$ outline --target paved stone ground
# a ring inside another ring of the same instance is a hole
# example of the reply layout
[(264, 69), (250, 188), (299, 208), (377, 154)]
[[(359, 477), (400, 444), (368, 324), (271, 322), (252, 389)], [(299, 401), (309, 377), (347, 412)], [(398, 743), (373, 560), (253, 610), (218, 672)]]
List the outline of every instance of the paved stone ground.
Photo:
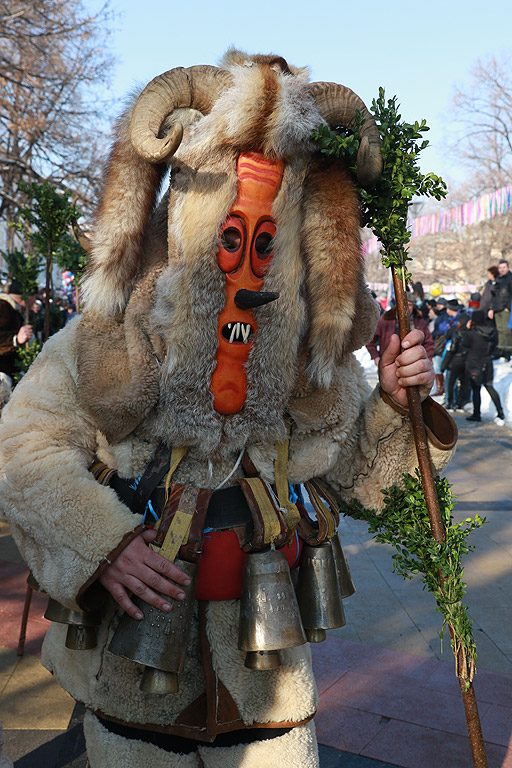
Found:
[[(406, 581), (392, 573), (390, 548), (372, 541), (363, 523), (345, 519), (341, 532), (358, 592), (346, 602), (347, 626), (331, 633), (327, 641), (312, 648), (321, 701), (317, 722), (322, 768), (466, 768), (472, 765), (460, 696), (448, 643), (442, 650), (439, 639), (440, 617), (429, 594), (423, 591), (418, 580)], [(487, 516), (487, 524), (474, 534), (475, 551), (467, 558), (465, 577), (468, 587), (467, 602), (474, 625), (479, 655), (475, 685), (490, 768), (512, 768), (512, 579), (512, 510), (510, 468), (512, 433), (489, 422), (470, 423), (457, 414), (460, 431), (459, 447), (447, 474), (459, 499), (453, 514), (458, 518), (478, 513)], [(0, 717), (4, 724), (7, 750), (20, 768), (86, 768), (81, 729), (81, 711), (41, 667), (36, 657), (46, 628), (43, 598), (34, 595), (25, 656), (19, 660), (15, 651), (25, 589), (25, 569), (6, 529), (0, 529)]]

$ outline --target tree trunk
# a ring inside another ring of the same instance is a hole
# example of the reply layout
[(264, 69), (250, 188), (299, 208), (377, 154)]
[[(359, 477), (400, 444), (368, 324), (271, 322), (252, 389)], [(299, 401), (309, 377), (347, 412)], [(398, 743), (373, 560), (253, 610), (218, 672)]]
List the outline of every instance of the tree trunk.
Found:
[(45, 296), (45, 341), (50, 337), (50, 298), (51, 282), (52, 260), (51, 242), (48, 240), (46, 259), (46, 273)]

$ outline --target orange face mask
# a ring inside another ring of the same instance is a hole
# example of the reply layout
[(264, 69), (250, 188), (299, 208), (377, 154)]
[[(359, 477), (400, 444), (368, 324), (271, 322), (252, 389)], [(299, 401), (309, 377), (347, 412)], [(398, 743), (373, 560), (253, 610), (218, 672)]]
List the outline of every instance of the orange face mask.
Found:
[(238, 186), (238, 196), (222, 227), (217, 261), (226, 278), (226, 303), (218, 318), (218, 339), (217, 364), (211, 380), (211, 389), (214, 396), (214, 409), (220, 413), (227, 415), (239, 412), (244, 404), (247, 393), (246, 365), (257, 327), (252, 308), (277, 298), (276, 294), (261, 294), (265, 275), (273, 256), (273, 240), (276, 230), (275, 222), (271, 214), (272, 206), (281, 183), (284, 169), (283, 160), (272, 161), (256, 153), (246, 153), (239, 156), (237, 164)]

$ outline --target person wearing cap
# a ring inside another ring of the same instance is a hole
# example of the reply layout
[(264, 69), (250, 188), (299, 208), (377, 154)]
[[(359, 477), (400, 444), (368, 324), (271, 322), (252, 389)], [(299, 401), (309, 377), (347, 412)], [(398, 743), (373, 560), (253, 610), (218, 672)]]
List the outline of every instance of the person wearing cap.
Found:
[(33, 331), (32, 326), (24, 323), (25, 302), (21, 295), (21, 289), (17, 281), (12, 281), (6, 293), (0, 293), (0, 372), (12, 379), (15, 372), (16, 348), (33, 338)]
[(447, 313), (447, 308), (448, 300), (442, 296), (436, 297), (435, 312), (437, 316), (432, 333), (434, 344), (434, 355), (432, 360), (436, 381), (436, 389), (432, 396), (441, 396), (445, 394), (444, 381), (444, 375), (442, 371), (442, 360), (446, 342), (445, 332), (449, 322), (449, 317)]

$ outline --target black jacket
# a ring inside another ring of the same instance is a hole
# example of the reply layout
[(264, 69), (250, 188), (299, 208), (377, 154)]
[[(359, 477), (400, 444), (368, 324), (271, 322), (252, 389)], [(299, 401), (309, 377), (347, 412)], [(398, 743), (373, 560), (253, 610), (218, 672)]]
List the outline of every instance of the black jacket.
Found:
[(467, 348), (466, 365), (466, 370), (473, 379), (475, 372), (481, 372), (481, 381), (476, 383), (490, 383), (493, 379), (493, 372), (492, 355), (497, 346), (498, 340), (498, 333), (494, 324), (487, 324), (482, 325), (478, 325), (470, 329), (464, 329), (462, 332), (462, 343)]
[(12, 377), (15, 371), (16, 351), (13, 340), (16, 335), (23, 324), (23, 315), (11, 305), (12, 300), (2, 297), (0, 300), (0, 371), (7, 374)]
[(497, 312), (503, 311), (505, 309), (510, 309), (512, 301), (512, 272), (510, 271), (504, 275), (498, 275), (495, 282), (495, 285), (491, 287), (492, 296), (491, 301), (490, 308)]

